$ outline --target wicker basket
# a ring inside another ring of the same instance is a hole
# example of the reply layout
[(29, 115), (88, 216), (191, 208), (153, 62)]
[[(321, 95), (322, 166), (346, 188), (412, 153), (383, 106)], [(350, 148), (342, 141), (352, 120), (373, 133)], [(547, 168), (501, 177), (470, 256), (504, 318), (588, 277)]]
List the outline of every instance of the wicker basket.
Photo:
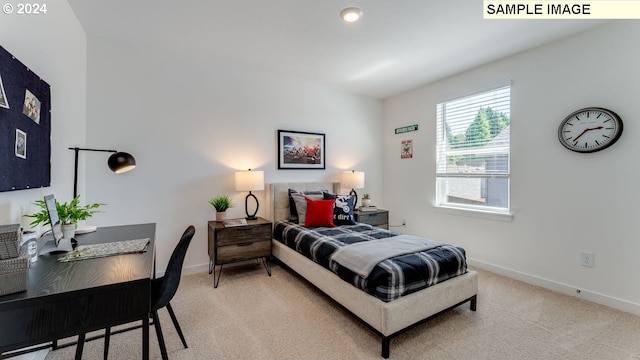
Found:
[(29, 261), (26, 257), (19, 257), (5, 260), (0, 260), (0, 296), (17, 292), (25, 291), (27, 288), (27, 273)]
[(19, 256), (18, 246), (19, 242), (19, 236), (20, 224), (13, 224), (11, 225), (0, 225), (0, 259), (7, 259), (14, 258)]

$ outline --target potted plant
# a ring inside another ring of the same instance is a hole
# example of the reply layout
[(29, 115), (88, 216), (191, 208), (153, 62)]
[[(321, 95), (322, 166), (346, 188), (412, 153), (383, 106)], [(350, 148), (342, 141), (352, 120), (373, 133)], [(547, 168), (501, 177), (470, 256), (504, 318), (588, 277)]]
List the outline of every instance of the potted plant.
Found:
[(371, 199), (369, 194), (368, 193), (364, 193), (361, 202), (362, 206), (367, 207), (369, 207), (371, 204)]
[[(100, 203), (96, 203), (84, 205), (85, 206), (80, 205), (79, 195), (68, 203), (61, 203), (56, 200), (56, 207), (62, 227), (63, 235), (66, 238), (71, 238), (75, 236), (75, 231), (78, 221), (87, 219), (97, 212), (99, 207), (106, 204)], [(40, 207), (40, 212), (32, 214), (28, 214), (24, 216), (35, 219), (30, 224), (31, 228), (40, 224), (45, 225), (50, 223), (48, 211), (47, 210), (45, 200), (38, 200), (33, 203), (39, 207)]]
[(209, 200), (210, 205), (215, 208), (216, 212), (216, 221), (220, 222), (226, 220), (226, 210), (234, 206), (234, 205), (229, 196), (225, 195), (221, 195)]

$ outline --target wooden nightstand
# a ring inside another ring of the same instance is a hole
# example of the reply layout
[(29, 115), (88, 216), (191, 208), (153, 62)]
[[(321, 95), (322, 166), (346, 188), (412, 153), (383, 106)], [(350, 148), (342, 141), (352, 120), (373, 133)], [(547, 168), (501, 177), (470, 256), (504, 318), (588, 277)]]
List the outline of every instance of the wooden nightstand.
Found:
[[(222, 268), (224, 264), (256, 259), (261, 259), (269, 276), (271, 276), (270, 255), (271, 257), (272, 223), (262, 218), (258, 218), (255, 220), (247, 220), (247, 225), (229, 227), (225, 227), (222, 222), (208, 221), (208, 252), (210, 257), (209, 270), (209, 274), (214, 273), (214, 289), (218, 286), (219, 280), (222, 272)], [(215, 273), (217, 265), (219, 268), (217, 278)]]
[(362, 211), (358, 210), (354, 211), (354, 217), (356, 222), (364, 223), (380, 227), (385, 229), (389, 229), (389, 214), (388, 210), (378, 209), (374, 211)]

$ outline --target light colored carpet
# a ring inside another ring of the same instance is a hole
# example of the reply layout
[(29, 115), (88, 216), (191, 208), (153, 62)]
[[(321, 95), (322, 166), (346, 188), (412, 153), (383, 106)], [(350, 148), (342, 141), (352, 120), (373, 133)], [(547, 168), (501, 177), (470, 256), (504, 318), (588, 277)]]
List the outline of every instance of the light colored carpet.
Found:
[[(380, 359), (380, 338), (334, 302), (294, 273), (277, 265), (273, 265), (273, 276), (268, 277), (262, 267), (250, 265), (223, 270), (219, 288), (213, 289), (213, 276), (204, 273), (184, 276), (172, 304), (190, 347), (184, 350), (165, 308), (159, 312), (170, 359)], [(425, 359), (450, 360), (489, 359), (493, 360), (542, 359), (619, 360), (640, 359), (640, 317), (526, 284), (484, 271), (479, 271), (478, 312), (471, 312), (467, 303), (391, 340), (391, 359)], [(141, 352), (141, 330), (112, 336), (110, 348), (110, 359), (139, 359)], [(102, 359), (103, 341), (97, 340), (85, 344), (84, 359)], [(72, 359), (75, 351), (74, 346), (50, 352), (46, 360)], [(161, 359), (155, 332), (151, 329), (151, 359)]]

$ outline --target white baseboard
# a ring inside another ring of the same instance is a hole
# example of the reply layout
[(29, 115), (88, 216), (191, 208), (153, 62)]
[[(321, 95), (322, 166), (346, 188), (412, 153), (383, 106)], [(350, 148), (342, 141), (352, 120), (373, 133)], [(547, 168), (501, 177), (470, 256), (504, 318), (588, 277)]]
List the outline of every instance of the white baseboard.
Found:
[(199, 265), (194, 265), (186, 267), (183, 268), (183, 275), (188, 275), (197, 273), (208, 272), (209, 270), (209, 265), (207, 264), (201, 264)]
[(532, 275), (509, 269), (503, 267), (480, 261), (471, 259), (466, 259), (469, 265), (533, 285), (541, 287), (586, 300), (640, 316), (640, 304), (602, 294), (585, 289)]
[[(194, 265), (183, 267), (182, 271), (182, 275), (188, 275), (207, 272), (209, 271), (209, 264), (200, 264), (198, 265)], [(225, 268), (230, 268), (236, 266), (242, 266), (254, 260), (249, 260), (249, 261), (227, 264), (225, 266)], [(155, 275), (158, 277), (164, 276), (164, 272), (159, 272)]]
[[(198, 273), (209, 272), (209, 263), (205, 264), (193, 265), (187, 267), (183, 267), (182, 275), (188, 275)], [(247, 265), (256, 264), (256, 259), (240, 261), (233, 263), (225, 264), (223, 268), (231, 268), (239, 266), (243, 266)]]

